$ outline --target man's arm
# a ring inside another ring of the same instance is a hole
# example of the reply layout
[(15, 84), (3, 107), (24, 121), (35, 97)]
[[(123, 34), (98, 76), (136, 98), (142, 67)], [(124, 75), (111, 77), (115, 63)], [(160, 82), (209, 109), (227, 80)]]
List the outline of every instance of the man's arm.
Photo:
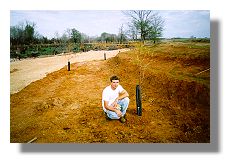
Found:
[(126, 97), (130, 97), (129, 96), (128, 92), (124, 89), (119, 95), (116, 99), (115, 101), (117, 102), (117, 101), (122, 99)]
[(108, 101), (104, 101), (104, 105), (105, 109), (115, 112), (120, 118), (122, 115), (121, 111), (115, 108), (116, 107), (111, 105), (110, 107), (108, 104), (109, 102)]
[(123, 90), (115, 100), (111, 105), (114, 107), (118, 106), (117, 105), (118, 100), (120, 100), (126, 97), (129, 97), (129, 95), (127, 91), (125, 90)]

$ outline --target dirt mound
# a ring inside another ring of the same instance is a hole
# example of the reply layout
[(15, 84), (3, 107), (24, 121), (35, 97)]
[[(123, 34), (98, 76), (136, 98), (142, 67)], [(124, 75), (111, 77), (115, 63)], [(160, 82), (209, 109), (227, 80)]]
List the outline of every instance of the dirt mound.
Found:
[[(172, 131), (171, 135), (176, 134), (172, 137), (171, 137), (165, 141), (159, 141), (159, 133), (156, 142), (209, 142), (210, 138), (210, 89), (206, 83), (198, 82), (195, 77), (188, 77), (187, 75), (183, 78), (170, 74), (175, 67), (184, 67), (185, 62), (181, 62), (170, 59), (166, 61), (164, 58), (156, 58), (151, 60), (145, 56), (145, 60), (141, 62), (141, 65), (136, 64), (130, 56), (132, 54), (124, 54), (123, 52), (122, 57), (116, 57), (109, 60), (109, 69), (120, 69), (117, 73), (121, 78), (123, 82), (131, 93), (131, 99), (135, 101), (135, 84), (141, 84), (143, 107), (145, 114), (145, 121), (152, 121), (156, 119), (160, 123), (164, 121), (164, 125), (159, 126), (159, 124), (155, 125), (155, 129), (161, 127)], [(197, 65), (197, 59), (191, 59), (192, 63), (191, 67)], [(204, 62), (204, 64), (200, 64), (200, 68), (206, 67), (209, 65)], [(151, 139), (147, 141), (153, 142), (155, 138)], [(163, 66), (164, 71), (160, 71)], [(164, 136), (169, 136), (166, 132)], [(147, 64), (147, 68), (143, 67)], [(207, 81), (210, 78), (206, 77)], [(145, 128), (149, 126), (148, 123)], [(185, 68), (187, 72), (187, 68)]]
[[(210, 106), (209, 89), (208, 85), (198, 82), (194, 76), (188, 76), (189, 69), (185, 68), (186, 72), (180, 71), (184, 66), (182, 62), (160, 60), (156, 61), (148, 55), (141, 65), (139, 60), (136, 60), (136, 51), (129, 51), (131, 52), (121, 53), (116, 56), (105, 61), (98, 61), (77, 63), (71, 64), (71, 71), (67, 71), (67, 66), (57, 71), (49, 74), (44, 78), (34, 82), (19, 92), (11, 95), (11, 142), (16, 142), (21, 143), (26, 142), (35, 137), (37, 137), (36, 143), (54, 143), (58, 142), (75, 143), (153, 143), (210, 142)], [(127, 113), (127, 122), (123, 124), (116, 120), (110, 121), (106, 119), (103, 113), (101, 105), (101, 97), (102, 91), (106, 86), (110, 84), (109, 79), (114, 74), (120, 76), (121, 79), (120, 83), (128, 92), (130, 96), (130, 104)], [(141, 117), (136, 114), (135, 93), (136, 84), (141, 84), (143, 113)], [(182, 72), (185, 78), (182, 79), (177, 75)], [(201, 69), (206, 68), (201, 66)], [(178, 67), (177, 71), (174, 69)]]

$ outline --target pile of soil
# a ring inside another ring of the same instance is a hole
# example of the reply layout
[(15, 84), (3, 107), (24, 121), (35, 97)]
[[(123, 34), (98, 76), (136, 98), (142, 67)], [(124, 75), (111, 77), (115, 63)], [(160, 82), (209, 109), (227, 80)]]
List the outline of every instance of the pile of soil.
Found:
[[(178, 79), (175, 75), (178, 71), (161, 71), (164, 67), (173, 68), (178, 67), (178, 70), (184, 68), (188, 70), (184, 61), (176, 60), (167, 60), (163, 58), (151, 55), (142, 60), (141, 64), (135, 58), (137, 52), (134, 51), (120, 53), (114, 57), (107, 60), (75, 63), (71, 64), (71, 71), (68, 71), (66, 66), (59, 70), (49, 74), (45, 77), (32, 83), (19, 92), (11, 95), (11, 142), (24, 143), (36, 137), (35, 143), (142, 143), (180, 143), (184, 142), (197, 143), (206, 143), (210, 142), (210, 99), (209, 95), (210, 91), (208, 86), (194, 80), (191, 75), (186, 79)], [(117, 120), (107, 120), (102, 110), (101, 101), (102, 92), (105, 87), (110, 84), (109, 78), (113, 75), (118, 75), (120, 78), (120, 83), (128, 92), (130, 96), (130, 103), (127, 112), (127, 123), (122, 123)], [(136, 115), (135, 89), (137, 84), (140, 84), (142, 93), (142, 116)], [(199, 71), (205, 68), (208, 64), (199, 65), (195, 63)]]

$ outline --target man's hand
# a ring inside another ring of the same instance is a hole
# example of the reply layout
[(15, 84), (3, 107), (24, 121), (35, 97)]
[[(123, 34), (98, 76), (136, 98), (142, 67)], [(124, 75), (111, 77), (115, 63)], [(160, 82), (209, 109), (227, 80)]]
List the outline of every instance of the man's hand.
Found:
[(117, 102), (119, 101), (115, 100), (111, 105), (112, 106), (115, 108), (117, 107)]
[(109, 110), (112, 111), (113, 111), (120, 117), (122, 117), (122, 113), (118, 108), (117, 110), (118, 105), (117, 102), (119, 101), (115, 100), (109, 107), (108, 105), (108, 101), (104, 101), (104, 107)]
[(115, 111), (118, 116), (118, 117), (122, 117), (122, 114), (120, 110), (117, 110)]

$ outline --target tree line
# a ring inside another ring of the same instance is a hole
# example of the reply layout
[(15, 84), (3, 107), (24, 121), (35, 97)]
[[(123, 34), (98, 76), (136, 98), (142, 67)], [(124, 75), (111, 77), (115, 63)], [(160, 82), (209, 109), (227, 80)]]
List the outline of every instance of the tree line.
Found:
[(57, 44), (68, 47), (69, 45), (73, 44), (78, 47), (85, 43), (105, 42), (106, 43), (112, 42), (113, 43), (124, 43), (130, 40), (135, 41), (140, 41), (144, 42), (146, 40), (153, 40), (154, 42), (158, 41), (162, 34), (163, 29), (164, 25), (164, 21), (155, 11), (147, 10), (135, 10), (131, 11), (122, 11), (128, 17), (129, 22), (127, 24), (123, 24), (119, 29), (119, 33), (117, 35), (104, 32), (98, 37), (91, 37), (81, 32), (75, 28), (70, 29), (70, 28), (66, 29), (61, 36), (57, 31), (53, 38), (49, 39), (46, 37), (39, 34), (36, 30), (36, 23), (31, 22), (29, 21), (10, 27), (10, 37), (11, 51), (24, 45), (49, 44)]

